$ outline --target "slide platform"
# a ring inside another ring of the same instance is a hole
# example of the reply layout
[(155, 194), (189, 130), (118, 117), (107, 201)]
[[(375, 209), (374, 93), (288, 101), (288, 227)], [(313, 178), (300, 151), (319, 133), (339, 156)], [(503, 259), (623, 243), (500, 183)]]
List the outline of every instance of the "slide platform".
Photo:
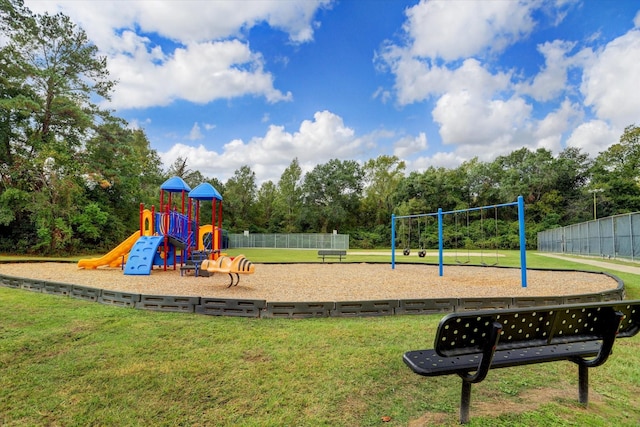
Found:
[(122, 262), (122, 257), (127, 255), (140, 236), (140, 232), (136, 231), (116, 247), (103, 256), (98, 258), (82, 259), (77, 263), (78, 268), (90, 269), (94, 269), (107, 266), (116, 267), (120, 266)]
[(141, 236), (132, 247), (128, 257), (124, 272), (125, 275), (150, 275), (151, 273), (155, 255), (159, 246), (164, 241), (164, 236)]

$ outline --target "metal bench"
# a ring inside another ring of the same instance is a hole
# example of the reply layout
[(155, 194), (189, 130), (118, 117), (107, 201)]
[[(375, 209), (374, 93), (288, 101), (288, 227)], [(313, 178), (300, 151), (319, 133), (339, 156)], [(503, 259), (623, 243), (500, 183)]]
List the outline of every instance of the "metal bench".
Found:
[(586, 406), (588, 402), (588, 369), (604, 364), (611, 353), (616, 338), (636, 336), (640, 328), (640, 300), (517, 309), (476, 311), (449, 314), (440, 321), (435, 338), (434, 349), (411, 351), (404, 353), (403, 360), (417, 375), (434, 376), (457, 374), (462, 380), (460, 423), (468, 423), (471, 395), (471, 384), (483, 381), (491, 369), (565, 360), (578, 364), (579, 382), (579, 402)]
[(326, 257), (338, 257), (342, 262), (342, 257), (346, 257), (347, 251), (345, 250), (318, 250), (318, 257), (321, 257), (324, 264), (325, 258)]

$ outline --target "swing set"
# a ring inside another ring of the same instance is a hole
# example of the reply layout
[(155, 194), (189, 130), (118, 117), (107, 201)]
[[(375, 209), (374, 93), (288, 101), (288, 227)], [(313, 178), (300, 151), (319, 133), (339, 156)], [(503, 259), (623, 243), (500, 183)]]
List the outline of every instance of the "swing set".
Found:
[[(432, 216), (437, 217), (438, 225), (438, 241), (439, 275), (443, 277), (444, 271), (443, 255), (444, 245), (444, 223), (443, 216), (448, 215), (453, 215), (455, 260), (456, 264), (469, 264), (471, 257), (469, 245), (471, 238), (471, 226), (470, 212), (479, 211), (480, 220), (480, 266), (495, 266), (499, 264), (498, 241), (499, 237), (498, 216), (498, 208), (509, 206), (517, 206), (517, 213), (519, 228), (521, 281), (523, 288), (527, 286), (526, 271), (526, 250), (524, 212), (524, 198), (520, 195), (516, 202), (444, 212), (441, 208), (435, 213), (400, 216), (391, 215), (391, 242), (392, 246), (391, 255), (392, 270), (395, 268), (396, 232), (396, 220), (401, 220), (401, 232), (402, 238), (400, 242), (404, 245), (403, 255), (408, 256), (411, 252), (411, 220), (416, 219), (418, 234), (419, 256), (424, 257), (426, 252), (420, 225), (420, 219), (423, 218), (424, 230), (427, 230), (427, 217)], [(493, 208), (493, 245), (495, 249), (495, 259), (487, 252), (487, 230), (484, 223), (490, 224), (488, 214)], [(459, 250), (463, 248), (459, 243), (463, 234), (461, 230), (462, 226), (459, 216), (463, 214), (466, 218), (466, 233), (464, 246), (467, 250), (465, 259), (459, 255)], [(408, 220), (408, 228), (406, 224)]]
[(455, 228), (454, 232), (455, 260), (457, 264), (470, 264), (470, 249), (468, 245), (468, 241), (470, 241), (470, 222), (469, 213), (467, 210), (466, 215), (466, 235), (463, 240), (464, 245), (467, 249), (466, 254), (466, 260), (461, 260), (459, 256), (459, 252), (460, 246), (459, 242), (461, 233), (460, 232), (460, 226), (458, 217), (459, 213), (454, 213), (454, 220)]
[[(485, 210), (481, 209), (480, 217), (480, 221), (481, 235), (482, 241), (480, 247), (480, 261), (481, 265), (486, 266), (494, 266), (498, 265), (499, 261), (499, 255), (497, 249), (497, 244), (494, 245), (496, 250), (495, 253), (495, 262), (491, 263), (485, 262), (484, 249), (486, 245), (485, 232), (484, 223), (486, 218), (485, 215)], [(498, 220), (497, 207), (493, 206), (494, 212), (495, 234), (495, 239), (499, 238), (498, 237)]]
[[(403, 256), (409, 256), (411, 252), (411, 239), (412, 219), (416, 217), (418, 240), (418, 257), (423, 258), (426, 256), (426, 251), (423, 232), (427, 229), (426, 217), (434, 214), (426, 214), (428, 215), (420, 214), (422, 215), (417, 215), (401, 217), (403, 222), (402, 226), (402, 230), (407, 232), (403, 234), (403, 238), (400, 243), (403, 243)], [(420, 223), (420, 218), (425, 217), (423, 221), (424, 225), (424, 230), (421, 230)], [(408, 220), (408, 226), (405, 224)]]

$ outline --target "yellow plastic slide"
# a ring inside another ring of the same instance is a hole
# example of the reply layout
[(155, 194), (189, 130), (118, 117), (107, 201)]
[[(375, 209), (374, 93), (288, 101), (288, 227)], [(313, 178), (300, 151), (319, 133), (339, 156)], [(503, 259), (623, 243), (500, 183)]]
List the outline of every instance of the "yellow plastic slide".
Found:
[(140, 236), (140, 231), (136, 231), (129, 237), (112, 250), (101, 257), (97, 258), (83, 259), (78, 262), (78, 268), (93, 269), (105, 266), (117, 267), (121, 265), (122, 261), (122, 257), (127, 255)]

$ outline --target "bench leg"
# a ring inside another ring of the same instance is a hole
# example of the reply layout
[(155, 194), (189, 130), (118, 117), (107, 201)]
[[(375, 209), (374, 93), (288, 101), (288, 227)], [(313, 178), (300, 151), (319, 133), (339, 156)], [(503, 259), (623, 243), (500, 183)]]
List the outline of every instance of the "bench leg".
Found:
[(469, 422), (469, 416), (471, 396), (471, 387), (472, 383), (463, 380), (462, 383), (461, 399), (460, 414), (460, 423), (465, 424)]
[(588, 376), (589, 378), (589, 368), (582, 364), (578, 364), (579, 368), (579, 402), (585, 406), (588, 404), (589, 392), (589, 384), (588, 386), (589, 381)]

